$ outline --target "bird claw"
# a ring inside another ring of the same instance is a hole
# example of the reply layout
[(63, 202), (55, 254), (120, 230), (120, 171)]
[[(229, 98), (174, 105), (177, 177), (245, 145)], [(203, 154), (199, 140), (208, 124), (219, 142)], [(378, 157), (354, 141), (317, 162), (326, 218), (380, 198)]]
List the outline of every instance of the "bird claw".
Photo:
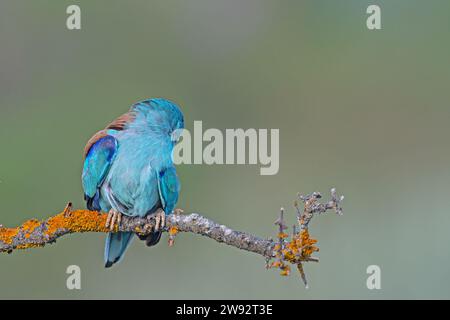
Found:
[(122, 216), (122, 214), (116, 210), (112, 209), (111, 209), (108, 214), (106, 222), (105, 227), (110, 229), (110, 231), (114, 231), (114, 230), (116, 223), (119, 228), (121, 222)]
[(161, 231), (164, 229), (165, 225), (165, 214), (164, 210), (160, 209), (159, 209), (154, 213), (155, 217), (155, 222), (154, 231)]

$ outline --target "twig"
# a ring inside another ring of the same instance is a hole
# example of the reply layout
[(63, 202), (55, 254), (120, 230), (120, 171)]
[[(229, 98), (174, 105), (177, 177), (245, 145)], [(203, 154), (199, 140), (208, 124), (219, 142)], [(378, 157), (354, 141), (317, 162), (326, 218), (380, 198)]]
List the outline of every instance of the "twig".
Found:
[(274, 247), (276, 261), (270, 264), (270, 261), (265, 262), (267, 266), (281, 269), (280, 275), (286, 276), (290, 274), (290, 267), (288, 263), (296, 264), (302, 280), (306, 288), (308, 288), (308, 284), (302, 263), (306, 261), (311, 261), (318, 262), (317, 258), (312, 257), (313, 253), (319, 251), (319, 248), (316, 246), (317, 240), (310, 238), (308, 228), (311, 220), (315, 214), (321, 214), (333, 209), (337, 214), (342, 215), (342, 210), (341, 203), (345, 197), (338, 197), (334, 187), (331, 191), (331, 198), (327, 203), (323, 204), (318, 201), (322, 198), (321, 193), (315, 192), (306, 196), (298, 194), (299, 200), (303, 201), (304, 207), (303, 212), (299, 206), (298, 201), (293, 202), (297, 215), (298, 230), (297, 225), (293, 225), (293, 231), (291, 239), (288, 239), (289, 236), (284, 231), (287, 227), (284, 222), (284, 209), (281, 207), (280, 216), (274, 224), (279, 225), (278, 242)]

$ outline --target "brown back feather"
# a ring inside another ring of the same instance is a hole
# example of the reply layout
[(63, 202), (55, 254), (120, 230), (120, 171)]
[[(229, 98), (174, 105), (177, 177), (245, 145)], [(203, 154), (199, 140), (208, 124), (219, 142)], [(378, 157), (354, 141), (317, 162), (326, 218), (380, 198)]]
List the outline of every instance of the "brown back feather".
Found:
[(114, 130), (121, 131), (125, 129), (127, 125), (135, 119), (135, 115), (134, 112), (130, 111), (120, 116), (109, 124), (105, 129), (98, 132), (93, 135), (89, 140), (86, 145), (84, 149), (84, 157), (86, 157), (93, 144), (94, 144), (99, 140), (104, 137), (108, 135), (106, 130)]
[(130, 111), (122, 115), (109, 124), (106, 128), (106, 130), (111, 129), (120, 131), (124, 130), (127, 125), (135, 119), (135, 113)]
[(84, 149), (84, 157), (86, 157), (93, 144), (94, 144), (99, 140), (104, 137), (107, 136), (106, 130), (101, 130), (93, 135), (89, 140), (86, 145)]

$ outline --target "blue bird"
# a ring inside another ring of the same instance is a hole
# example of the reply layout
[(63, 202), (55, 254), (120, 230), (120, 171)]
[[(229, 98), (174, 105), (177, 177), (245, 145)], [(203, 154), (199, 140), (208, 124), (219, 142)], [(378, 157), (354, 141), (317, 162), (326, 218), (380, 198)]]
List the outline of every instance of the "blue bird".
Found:
[[(156, 98), (139, 102), (133, 105), (129, 111), (115, 120), (104, 129), (96, 133), (88, 142), (84, 151), (84, 164), (82, 178), (85, 199), (89, 210), (108, 212), (106, 227), (113, 231), (115, 224), (120, 224), (122, 215), (143, 217), (154, 212), (156, 216), (156, 223), (155, 230), (147, 236), (139, 236), (149, 247), (158, 243), (165, 223), (165, 214), (172, 214), (178, 199), (180, 185), (172, 159), (173, 148), (180, 136), (181, 131), (184, 127), (184, 120), (183, 115), (178, 106), (172, 102), (161, 98)], [(105, 267), (110, 267), (121, 260), (135, 233), (129, 232), (110, 233), (107, 235), (104, 255)]]

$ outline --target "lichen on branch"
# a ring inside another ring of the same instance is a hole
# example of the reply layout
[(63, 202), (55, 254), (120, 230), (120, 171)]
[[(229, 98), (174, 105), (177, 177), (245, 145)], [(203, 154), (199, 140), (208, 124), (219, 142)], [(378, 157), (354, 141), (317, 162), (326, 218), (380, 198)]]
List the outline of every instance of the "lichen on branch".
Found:
[[(281, 275), (285, 276), (289, 275), (291, 271), (290, 264), (296, 265), (302, 280), (307, 288), (308, 284), (302, 263), (309, 261), (318, 262), (318, 259), (311, 256), (320, 249), (316, 246), (317, 240), (310, 238), (308, 227), (310, 222), (314, 215), (324, 213), (330, 210), (334, 210), (338, 215), (342, 215), (342, 211), (341, 203), (345, 197), (342, 196), (338, 197), (334, 187), (331, 191), (331, 199), (325, 204), (318, 202), (322, 197), (320, 193), (316, 192), (306, 196), (298, 195), (298, 200), (294, 201), (294, 207), (297, 213), (297, 224), (293, 225), (292, 237), (289, 240), (289, 235), (284, 231), (289, 228), (285, 223), (284, 216), (285, 212), (284, 208), (281, 208), (279, 217), (274, 223), (279, 227), (277, 238), (277, 242), (274, 247), (275, 262), (270, 263), (270, 259), (267, 260), (266, 268), (279, 268)], [(304, 210), (301, 210), (298, 201), (299, 199), (304, 205)]]

